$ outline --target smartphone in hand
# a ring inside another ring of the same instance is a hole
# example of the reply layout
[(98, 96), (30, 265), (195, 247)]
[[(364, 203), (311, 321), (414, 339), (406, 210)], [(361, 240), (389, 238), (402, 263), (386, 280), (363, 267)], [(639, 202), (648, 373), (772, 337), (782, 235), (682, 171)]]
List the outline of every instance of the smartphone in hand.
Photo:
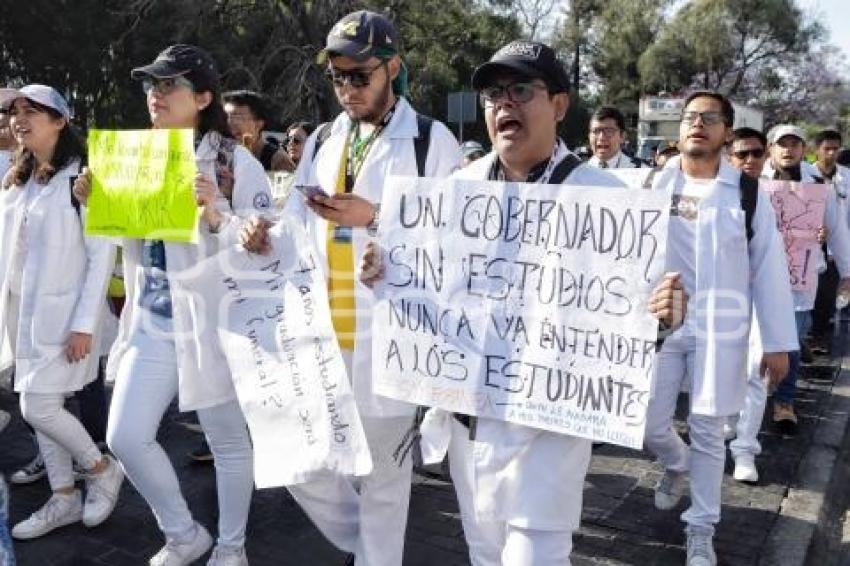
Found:
[(295, 185), (293, 188), (300, 192), (303, 196), (309, 200), (316, 196), (321, 195), (321, 196), (330, 197), (324, 190), (321, 186), (317, 185)]

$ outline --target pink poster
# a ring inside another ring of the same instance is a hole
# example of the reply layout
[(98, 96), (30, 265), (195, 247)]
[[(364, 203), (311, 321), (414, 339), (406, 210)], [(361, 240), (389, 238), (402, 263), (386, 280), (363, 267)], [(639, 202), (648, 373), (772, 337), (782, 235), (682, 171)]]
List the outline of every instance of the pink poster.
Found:
[(771, 201), (776, 212), (778, 227), (782, 235), (785, 245), (792, 289), (798, 291), (814, 292), (818, 277), (817, 268), (821, 252), (817, 237), (818, 230), (823, 224), (824, 214), (828, 187), (823, 184), (818, 184), (762, 179), (759, 185), (770, 194)]

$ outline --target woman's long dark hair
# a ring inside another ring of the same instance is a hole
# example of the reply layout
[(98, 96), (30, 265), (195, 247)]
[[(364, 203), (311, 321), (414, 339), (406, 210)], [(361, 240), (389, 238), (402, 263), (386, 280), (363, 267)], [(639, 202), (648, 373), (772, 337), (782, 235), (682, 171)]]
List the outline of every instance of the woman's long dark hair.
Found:
[[(16, 151), (13, 161), (12, 183), (18, 186), (23, 186), (32, 176), (39, 184), (47, 184), (54, 175), (73, 161), (78, 160), (83, 164), (86, 159), (86, 147), (81, 136), (77, 134), (71, 124), (67, 121), (60, 133), (49, 163), (38, 165), (32, 151), (21, 145)], [(28, 99), (31, 106), (37, 110), (48, 114), (54, 120), (63, 119), (62, 115), (54, 109)]]
[(199, 140), (209, 132), (216, 132), (226, 138), (233, 138), (229, 126), (226, 112), (221, 101), (220, 93), (212, 91), (210, 91), (212, 96), (211, 102), (200, 113), (197, 129), (197, 135)]

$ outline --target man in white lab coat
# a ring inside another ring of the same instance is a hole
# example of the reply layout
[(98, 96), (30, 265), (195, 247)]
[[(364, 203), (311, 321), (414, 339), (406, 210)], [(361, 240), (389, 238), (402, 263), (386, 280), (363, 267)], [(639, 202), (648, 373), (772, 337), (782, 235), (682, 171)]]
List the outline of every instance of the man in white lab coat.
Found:
[[(735, 465), (732, 477), (738, 481), (753, 483), (758, 481), (758, 471), (754, 460), (761, 452), (758, 434), (762, 421), (767, 398), (767, 385), (760, 371), (762, 348), (756, 320), (754, 319), (750, 337), (750, 347), (747, 366), (748, 378), (747, 392), (744, 406), (738, 415), (733, 416), (729, 426), (724, 426), (724, 436), (728, 439), (733, 439), (729, 446)], [(746, 127), (735, 129), (732, 136), (729, 158), (732, 166), (753, 178), (760, 178), (767, 156), (767, 138), (761, 131)]]
[[(666, 471), (655, 491), (656, 508), (673, 509), (681, 497), (686, 477), (690, 475), (691, 505), (681, 517), (687, 526), (687, 566), (713, 566), (717, 563), (713, 547), (714, 525), (720, 520), (721, 488), (725, 456), (723, 425), (727, 417), (741, 411), (745, 397), (748, 342), (753, 307), (762, 321), (762, 372), (774, 380), (783, 378), (789, 365), (787, 352), (796, 348), (791, 295), (784, 248), (769, 198), (722, 157), (722, 151), (731, 134), (735, 111), (728, 99), (714, 92), (696, 92), (687, 98), (682, 115), (679, 146), (683, 154), (670, 160), (655, 179), (654, 187), (673, 193), (667, 253), (667, 270), (679, 272), (690, 300), (684, 325), (666, 338), (659, 353), (647, 414), (646, 447), (657, 456)], [(671, 426), (679, 392), (685, 378), (690, 381), (689, 447)]]
[[(499, 420), (450, 414), (438, 409), (431, 409), (422, 425), (423, 444), (448, 446), (451, 473), (458, 499), (471, 562), (474, 566), (569, 566), (573, 534), (579, 525), (584, 481), (590, 458), (591, 442), (586, 439), (513, 424)], [(620, 188), (624, 184), (609, 174), (581, 162), (556, 135), (557, 124), (564, 119), (569, 105), (569, 77), (551, 47), (533, 41), (515, 41), (504, 47), (473, 73), (472, 83), (481, 98), (493, 151), (455, 174), (460, 179), (525, 182)], [(680, 284), (676, 277), (666, 277), (649, 300), (654, 316), (674, 326), (681, 320), (684, 303)], [(363, 278), (370, 285), (382, 277), (380, 254), (373, 247), (364, 259)]]
[[(327, 275), (333, 322), (353, 387), (358, 410), (362, 419), (374, 466), (372, 473), (358, 480), (359, 490), (350, 478), (326, 472), (308, 483), (290, 487), (291, 493), (322, 532), (336, 546), (351, 553), (357, 566), (401, 566), (411, 481), (411, 458), (398, 462), (393, 455), (413, 421), (415, 406), (376, 396), (372, 390), (371, 329), (372, 293), (354, 278), (355, 258), (361, 257), (366, 244), (377, 225), (385, 179), (390, 175), (445, 177), (460, 167), (461, 155), (457, 141), (443, 124), (418, 115), (406, 100), (407, 72), (398, 52), (398, 36), (393, 24), (382, 15), (360, 10), (343, 17), (330, 32), (321, 58), (344, 111), (331, 123), (319, 127), (307, 141), (293, 186), (304, 193), (290, 196), (282, 221), (302, 223), (312, 238)], [(266, 227), (263, 221), (254, 221), (243, 234), (247, 249), (262, 250)]]
[(612, 106), (602, 106), (595, 111), (591, 117), (589, 128), (589, 141), (593, 156), (589, 159), (588, 164), (604, 169), (611, 168), (639, 168), (644, 165), (638, 158), (630, 157), (623, 153), (622, 148), (626, 134), (625, 119), (620, 110)]
[[(832, 129), (826, 129), (817, 133), (813, 138), (813, 145), (817, 159), (814, 165), (818, 174), (830, 187), (830, 192), (834, 192), (841, 209), (840, 217), (847, 219), (848, 202), (848, 192), (850, 192), (850, 170), (836, 163), (837, 152), (841, 149), (842, 139), (841, 133)], [(817, 294), (813, 312), (811, 333), (813, 342), (812, 350), (819, 353), (829, 353), (832, 336), (830, 320), (835, 311), (839, 278), (838, 269), (831, 253), (827, 258), (826, 270), (819, 277)]]
[[(823, 183), (824, 179), (816, 167), (804, 161), (806, 138), (802, 128), (789, 124), (780, 124), (772, 128), (768, 133), (770, 159), (765, 165), (762, 174), (765, 178), (811, 183)], [(823, 224), (826, 234), (826, 243), (835, 263), (840, 278), (839, 291), (850, 290), (850, 235), (846, 215), (835, 190), (828, 190)], [(792, 351), (788, 376), (779, 385), (773, 395), (773, 422), (781, 433), (793, 436), (797, 431), (797, 418), (794, 408), (797, 381), (801, 365), (801, 354)], [(802, 344), (811, 326), (811, 312), (814, 307), (818, 287), (811, 292), (793, 290), (794, 308), (799, 339)], [(820, 262), (825, 267), (825, 256), (821, 255)]]

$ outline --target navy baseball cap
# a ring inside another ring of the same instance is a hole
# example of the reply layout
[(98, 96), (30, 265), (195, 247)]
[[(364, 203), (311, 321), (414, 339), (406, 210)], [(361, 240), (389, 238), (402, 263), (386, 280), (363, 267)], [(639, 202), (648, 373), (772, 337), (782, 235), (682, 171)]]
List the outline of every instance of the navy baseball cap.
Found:
[(538, 78), (544, 81), (553, 93), (567, 92), (570, 87), (569, 77), (565, 68), (552, 48), (538, 41), (512, 41), (497, 51), (488, 62), (481, 65), (475, 69), (472, 78), (472, 87), (477, 90), (490, 85), (497, 75), (507, 72), (530, 78)]
[(162, 51), (151, 64), (136, 68), (131, 71), (131, 77), (135, 80), (143, 80), (147, 78), (161, 79), (182, 76), (192, 82), (196, 92), (210, 91), (215, 93), (219, 92), (220, 87), (218, 70), (214, 60), (208, 52), (201, 48), (195, 46), (183, 44), (177, 44), (169, 47)]
[(319, 64), (323, 64), (329, 57), (337, 55), (346, 56), (358, 61), (364, 61), (372, 57), (387, 58), (399, 53), (398, 34), (394, 25), (389, 19), (382, 15), (371, 11), (361, 10), (346, 15), (335, 24), (328, 34), (325, 47), (319, 54), (317, 60)]

